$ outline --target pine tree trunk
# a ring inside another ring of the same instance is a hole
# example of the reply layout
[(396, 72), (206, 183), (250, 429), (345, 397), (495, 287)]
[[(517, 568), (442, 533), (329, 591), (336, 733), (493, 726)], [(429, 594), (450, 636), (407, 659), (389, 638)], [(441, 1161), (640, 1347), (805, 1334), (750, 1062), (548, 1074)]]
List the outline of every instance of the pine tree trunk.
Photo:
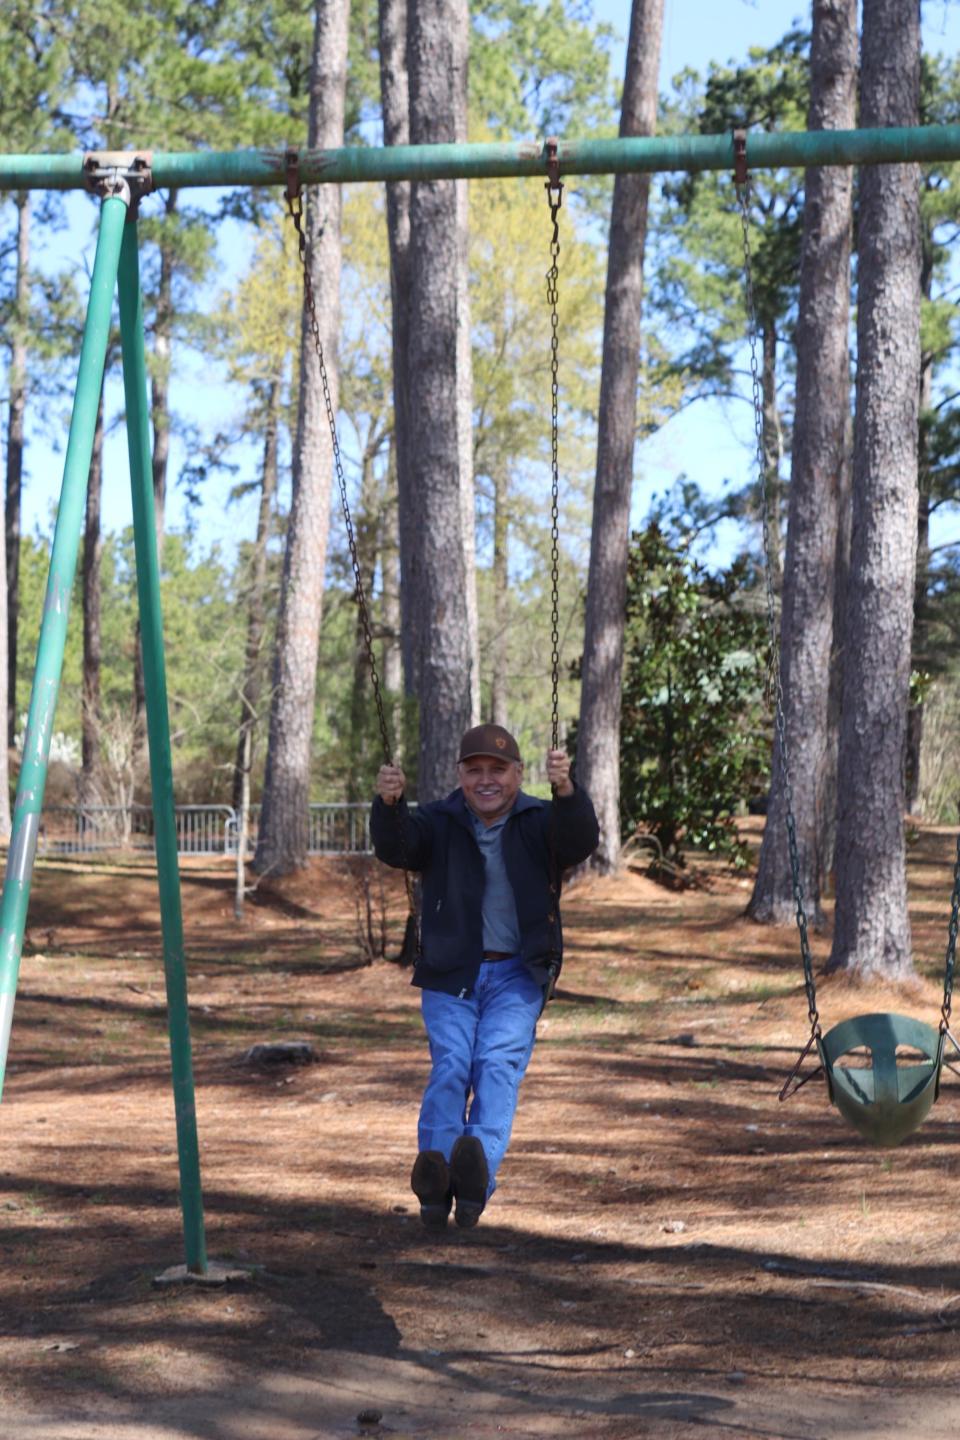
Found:
[[(806, 172), (797, 347), (796, 408), (781, 628), (784, 709), (801, 879), (812, 919), (819, 922), (824, 869), (821, 839), (825, 783), (835, 768), (830, 761), (829, 705), (839, 504), (843, 489), (850, 368), (848, 339), (852, 229), (852, 174), (847, 168), (814, 168)], [(808, 129), (851, 129), (855, 123), (857, 54), (856, 0), (814, 0), (811, 63), (812, 88)], [(757, 877), (747, 913), (761, 922), (793, 923), (795, 909), (787, 838), (783, 756), (775, 739), (771, 794)]]
[[(173, 295), (173, 282), (175, 258), (170, 242), (166, 240), (161, 244), (159, 285), (157, 295), (154, 334), (153, 361), (151, 373), (151, 414), (153, 433), (152, 475), (158, 560), (162, 555), (165, 526), (165, 509), (170, 447), (170, 403), (169, 399), (172, 338), (175, 311)], [(178, 204), (178, 191), (169, 190), (164, 207), (165, 222), (172, 225)]]
[(232, 804), (235, 810), (241, 809), (245, 784), (249, 798), (250, 772), (256, 753), (256, 739), (260, 724), (264, 674), (264, 643), (267, 625), (268, 546), (271, 518), (278, 480), (279, 384), (273, 379), (267, 387), (259, 506), (255, 538), (250, 563), (250, 575), (247, 608), (247, 627), (237, 747), (232, 790)]
[[(0, 748), (0, 841), (8, 842), (11, 834), (11, 819), (9, 761), (9, 747), (4, 743)], [(4, 655), (7, 645), (7, 614), (6, 607), (0, 605), (0, 656)], [(6, 555), (4, 547), (0, 552), (0, 595), (6, 587)], [(0, 670), (0, 705), (6, 706), (6, 693), (7, 676), (6, 667), (2, 666)]]
[[(921, 479), (918, 496), (916, 568), (914, 591), (914, 630), (912, 664), (914, 668), (925, 669), (929, 642), (929, 618), (927, 614), (930, 550), (930, 492)], [(906, 810), (912, 814), (918, 809), (920, 797), (920, 775), (924, 712), (923, 699), (908, 705), (904, 765)], [(921, 394), (921, 411), (925, 399)]]
[[(399, 554), (404, 583), (401, 619), (404, 686), (407, 697), (414, 697), (418, 677), (421, 628), (415, 605), (422, 589), (415, 578), (420, 560), (416, 539), (416, 478), (411, 447), (409, 386), (410, 284), (410, 182), (401, 181), (387, 184), (386, 192), (392, 315), (392, 368), (394, 423), (393, 447), (399, 510)], [(380, 75), (385, 146), (409, 144), (409, 94), (406, 53), (407, 27), (407, 0), (380, 0), (379, 15)]]
[[(358, 607), (354, 627), (354, 658), (351, 694), (351, 716), (347, 786), (348, 802), (358, 802), (369, 797), (373, 777), (365, 773), (368, 766), (368, 751), (367, 742), (369, 718), (374, 709), (369, 660), (361, 615)], [(374, 464), (380, 445), (380, 438), (371, 431), (361, 460), (361, 492), (355, 520), (355, 534), (358, 563), (368, 607), (371, 603), (378, 556), (377, 484)]]
[(490, 719), (494, 723), (508, 728), (508, 694), (507, 690), (509, 614), (509, 558), (508, 491), (507, 477), (503, 465), (497, 463), (494, 476), (493, 571), (493, 632), (490, 661)]
[[(480, 664), (478, 611), (476, 581), (476, 498), (474, 477), (472, 344), (469, 286), (469, 191), (467, 180), (455, 181), (458, 252), (457, 275), (457, 416), (469, 661), (469, 725), (477, 725), (480, 720)], [(454, 6), (454, 89), (456, 106), (455, 138), (460, 144), (468, 141), (467, 75), (469, 46), (469, 2)]]
[[(293, 495), (285, 553), (275, 653), (267, 761), (255, 868), (281, 874), (306, 865), (312, 742), (318, 649), (328, 537), (332, 465), (332, 449), (313, 335), (305, 309), (301, 329), (298, 422), (293, 461)], [(306, 209), (307, 253), (333, 407), (337, 407), (338, 387), (337, 345), (340, 318), (341, 196), (339, 185), (318, 185), (309, 194)], [(343, 145), (349, 0), (316, 0), (310, 90), (309, 147), (335, 148)]]
[(762, 360), (761, 382), (762, 402), (762, 432), (764, 463), (764, 481), (766, 486), (769, 532), (769, 562), (771, 566), (774, 589), (779, 596), (782, 590), (781, 466), (783, 449), (781, 423), (777, 399), (777, 326), (775, 316), (760, 316)]
[[(166, 235), (160, 241), (160, 269), (156, 301), (151, 374), (152, 474), (155, 521), (155, 540), (158, 563), (162, 563), (163, 543), (165, 528), (165, 508), (170, 447), (170, 372), (174, 315), (173, 282), (176, 256)], [(146, 720), (146, 699), (139, 622), (138, 618), (134, 651), (134, 703), (136, 752), (143, 753), (147, 743)], [(178, 191), (170, 189), (164, 203), (164, 220), (171, 225), (178, 206)]]
[[(604, 874), (616, 870), (620, 849), (620, 721), (630, 506), (632, 491), (643, 272), (650, 177), (640, 174), (619, 174), (615, 181), (608, 257), (596, 472), (586, 610), (577, 758), (578, 777), (592, 797), (600, 824), (600, 842), (591, 864)], [(653, 134), (656, 119), (658, 67), (663, 24), (663, 0), (633, 0), (620, 125), (621, 137)]]
[(250, 776), (252, 768), (252, 729), (246, 728), (241, 731), (235, 776), (239, 783), (238, 793), (234, 794), (234, 807), (237, 817), (234, 900), (234, 916), (236, 920), (243, 920), (246, 891), (246, 856), (248, 843), (250, 811)]
[(846, 612), (852, 516), (853, 416), (849, 410), (845, 416), (842, 465), (838, 477), (837, 525), (832, 602), (833, 626), (827, 714), (827, 741), (820, 794), (822, 807), (819, 819), (819, 852), (824, 882), (828, 883), (835, 862), (839, 744), (842, 709), (843, 661), (846, 640)]
[[(459, 269), (461, 261), (456, 184), (452, 181), (418, 181), (412, 185), (410, 217), (410, 270), (409, 405), (418, 481), (413, 498), (416, 518), (414, 572), (403, 576), (404, 603), (412, 585), (421, 631), (421, 653), (416, 685), (420, 724), (418, 797), (427, 801), (446, 793), (454, 782), (459, 738), (472, 719), (470, 609), (467, 599), (467, 558), (465, 553), (458, 352), (458, 328), (461, 323)], [(453, 142), (456, 138), (461, 86), (465, 83), (460, 35), (467, 0), (410, 0), (408, 44), (411, 143)]]
[[(914, 594), (913, 666), (923, 671), (929, 669), (930, 622), (928, 602), (930, 555), (930, 480), (924, 428), (922, 422), (918, 432), (918, 468), (919, 486), (916, 572)], [(922, 698), (909, 706), (908, 714), (905, 758), (906, 804), (909, 812), (914, 812), (919, 805), (924, 708)], [(921, 212), (922, 225), (921, 294), (924, 300), (931, 300), (935, 258), (932, 233), (932, 221)], [(921, 419), (931, 411), (933, 396), (933, 355), (924, 351), (921, 356), (921, 373), (919, 407)]]
[[(920, 365), (919, 335), (920, 293), (919, 168), (915, 165), (879, 165), (862, 169), (858, 233), (858, 365), (853, 488), (853, 519), (839, 766), (836, 925), (830, 965), (867, 977), (902, 979), (913, 973), (905, 872), (903, 759), (910, 669), (917, 527), (917, 438)], [(918, 119), (920, 58), (919, 4), (895, 0), (864, 0), (860, 123), (863, 127), (916, 125)]]
[(382, 505), (379, 544), (382, 579), (382, 622), (384, 634), (383, 681), (394, 758), (402, 765), (403, 747), (402, 725), (404, 680), (401, 635), (400, 574), (400, 554), (397, 521), (395, 431), (391, 436), (388, 464), (386, 502)]
[(21, 527), (21, 508), (27, 377), (27, 334), (29, 315), (29, 277), (31, 204), (29, 192), (20, 192), (14, 198), (18, 210), (17, 233), (17, 263), (9, 375), (9, 406), (7, 440), (5, 507), (6, 567), (6, 611), (7, 645), (6, 649), (8, 746), (12, 746), (18, 726), (16, 695), (19, 600), (19, 570)]
[(104, 426), (103, 409), (103, 392), (101, 388), (87, 488), (82, 566), (83, 653), (81, 732), (81, 760), (80, 804), (97, 804), (100, 800), (98, 774), (100, 754), (101, 708), (101, 562), (102, 558), (101, 513)]

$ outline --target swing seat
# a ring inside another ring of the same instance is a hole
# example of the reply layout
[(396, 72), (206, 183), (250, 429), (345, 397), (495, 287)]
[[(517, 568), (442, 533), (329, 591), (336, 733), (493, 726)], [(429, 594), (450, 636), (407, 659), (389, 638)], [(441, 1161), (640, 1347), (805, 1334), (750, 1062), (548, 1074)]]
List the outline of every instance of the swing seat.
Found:
[[(938, 1094), (943, 1052), (943, 1035), (922, 1021), (894, 1013), (872, 1013), (840, 1022), (817, 1042), (831, 1100), (849, 1123), (872, 1144), (883, 1147), (895, 1147), (922, 1124)], [(840, 1064), (844, 1057), (864, 1048), (869, 1052), (869, 1062), (861, 1067)], [(914, 1063), (898, 1063), (897, 1047), (906, 1047), (923, 1057)]]

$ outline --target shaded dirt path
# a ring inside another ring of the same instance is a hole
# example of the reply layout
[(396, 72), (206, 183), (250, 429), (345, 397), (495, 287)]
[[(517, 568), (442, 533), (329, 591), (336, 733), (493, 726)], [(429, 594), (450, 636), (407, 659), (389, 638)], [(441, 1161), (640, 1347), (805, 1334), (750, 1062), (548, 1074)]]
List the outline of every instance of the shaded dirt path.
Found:
[[(3, 1440), (315, 1440), (360, 1434), (402, 1437), (783, 1437), (948, 1437), (960, 1428), (960, 1262), (956, 1238), (957, 1088), (952, 1082), (923, 1130), (897, 1151), (872, 1152), (841, 1124), (816, 1083), (782, 1107), (776, 1090), (805, 1036), (805, 1009), (794, 937), (744, 922), (745, 881), (715, 870), (701, 887), (676, 895), (635, 874), (579, 887), (565, 902), (569, 956), (559, 998), (546, 1013), (500, 1189), (477, 1232), (426, 1235), (407, 1185), (425, 1057), (415, 994), (402, 972), (385, 962), (356, 970), (355, 887), (343, 867), (328, 861), (233, 921), (229, 871), (212, 866), (185, 869), (185, 897), (209, 1254), (255, 1266), (249, 1284), (220, 1291), (155, 1290), (151, 1277), (182, 1257), (153, 874), (143, 866), (45, 866), (38, 872), (2, 1116), (0, 1402)], [(919, 983), (913, 992), (861, 995), (837, 981), (820, 985), (827, 1023), (867, 1008), (900, 1009), (936, 1021), (952, 855), (950, 835), (925, 831), (910, 852)], [(257, 1072), (234, 1063), (246, 1046), (264, 1038), (309, 1038), (321, 1057), (311, 1066)]]

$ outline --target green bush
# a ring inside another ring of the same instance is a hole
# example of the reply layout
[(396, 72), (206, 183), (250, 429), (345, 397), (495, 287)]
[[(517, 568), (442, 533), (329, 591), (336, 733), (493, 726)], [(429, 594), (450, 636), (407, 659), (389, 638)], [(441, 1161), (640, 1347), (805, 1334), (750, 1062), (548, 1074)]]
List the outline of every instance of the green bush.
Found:
[(763, 695), (766, 637), (764, 609), (747, 587), (749, 572), (746, 560), (738, 560), (729, 569), (711, 574), (690, 555), (684, 538), (669, 539), (656, 521), (632, 536), (628, 580), (621, 736), (621, 808), (626, 836), (640, 823), (658, 838), (665, 856), (682, 865), (684, 844), (722, 854), (739, 864), (746, 858), (733, 818), (749, 799), (763, 793), (767, 784), (769, 737)]

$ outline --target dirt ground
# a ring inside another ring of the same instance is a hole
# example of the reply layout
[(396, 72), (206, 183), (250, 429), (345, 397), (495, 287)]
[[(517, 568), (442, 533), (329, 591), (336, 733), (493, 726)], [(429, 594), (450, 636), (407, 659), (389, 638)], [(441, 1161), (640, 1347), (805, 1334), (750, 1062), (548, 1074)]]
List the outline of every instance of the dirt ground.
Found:
[[(183, 1259), (155, 876), (147, 864), (45, 862), (37, 869), (2, 1117), (3, 1172), (0, 1181), (0, 1435), (5, 1440), (329, 1440), (339, 1437), (627, 1437), (808, 1440), (954, 1437), (960, 1427), (960, 1264), (957, 1211), (959, 1083), (951, 1078), (925, 1127), (896, 1151), (873, 1151), (842, 1123), (817, 1080), (784, 1105), (776, 1095), (808, 1031), (795, 932), (763, 930), (742, 918), (751, 881), (712, 867), (694, 888), (673, 892), (634, 872), (577, 886), (565, 901), (568, 955), (559, 997), (546, 1011), (499, 1190), (476, 1231), (423, 1232), (408, 1182), (426, 1056), (415, 992), (405, 972), (384, 961), (360, 967), (355, 884), (343, 862), (325, 862), (249, 905), (243, 923), (233, 920), (230, 869), (218, 863), (184, 865), (184, 905), (209, 1256), (249, 1267), (249, 1279), (217, 1290), (154, 1287), (154, 1276)], [(896, 1009), (937, 1023), (954, 841), (946, 831), (923, 830), (912, 843), (910, 866), (918, 983), (908, 992), (858, 992), (840, 980), (819, 981), (825, 1024), (868, 1009)], [(257, 1069), (236, 1063), (250, 1045), (266, 1039), (308, 1039), (318, 1052), (315, 1064)], [(391, 888), (393, 947), (402, 897)], [(825, 933), (813, 938), (818, 964), (830, 950)]]

